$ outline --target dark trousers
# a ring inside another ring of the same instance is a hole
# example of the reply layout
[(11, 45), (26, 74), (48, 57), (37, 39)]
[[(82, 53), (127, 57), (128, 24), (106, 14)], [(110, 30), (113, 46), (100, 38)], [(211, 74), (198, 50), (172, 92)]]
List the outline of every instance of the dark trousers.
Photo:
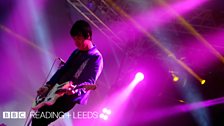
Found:
[(75, 106), (76, 102), (73, 102), (73, 98), (74, 97), (65, 95), (57, 99), (57, 101), (51, 106), (44, 106), (38, 110), (39, 111), (35, 114), (37, 115), (33, 115), (32, 120), (32, 126), (47, 126), (52, 122), (56, 120), (65, 113), (72, 109)]

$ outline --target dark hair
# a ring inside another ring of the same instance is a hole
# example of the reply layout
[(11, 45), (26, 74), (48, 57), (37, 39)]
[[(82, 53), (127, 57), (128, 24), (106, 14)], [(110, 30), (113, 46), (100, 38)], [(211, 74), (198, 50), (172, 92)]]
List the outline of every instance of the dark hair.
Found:
[(79, 20), (75, 22), (72, 27), (70, 31), (70, 35), (74, 37), (75, 36), (79, 35), (79, 34), (83, 35), (83, 36), (86, 40), (89, 36), (91, 41), (92, 37), (92, 31), (91, 27), (88, 22), (87, 22), (83, 20)]

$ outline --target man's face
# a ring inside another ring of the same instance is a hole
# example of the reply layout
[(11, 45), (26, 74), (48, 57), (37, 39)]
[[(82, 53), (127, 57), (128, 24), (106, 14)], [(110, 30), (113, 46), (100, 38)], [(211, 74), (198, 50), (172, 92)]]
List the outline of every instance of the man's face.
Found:
[(77, 35), (73, 37), (75, 45), (78, 47), (82, 47), (84, 43), (85, 37), (84, 39), (83, 35), (79, 34), (80, 35)]

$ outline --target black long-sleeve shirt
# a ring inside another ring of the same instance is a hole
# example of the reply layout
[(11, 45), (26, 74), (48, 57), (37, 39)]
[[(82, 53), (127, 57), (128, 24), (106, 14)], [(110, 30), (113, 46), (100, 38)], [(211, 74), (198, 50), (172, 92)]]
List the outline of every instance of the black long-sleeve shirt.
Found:
[[(72, 82), (76, 85), (84, 84), (82, 83), (89, 84), (95, 84), (95, 83), (102, 71), (103, 67), (103, 58), (101, 54), (97, 49), (95, 46), (94, 47), (87, 51), (81, 51), (77, 49), (73, 51), (66, 63), (58, 70), (56, 72), (52, 77), (47, 83), (47, 85), (49, 85), (53, 86), (57, 83), (61, 84), (62, 83), (69, 81), (74, 81)], [(75, 101), (82, 104), (86, 103), (88, 97), (89, 91), (87, 92), (82, 92), (82, 95), (79, 97), (77, 97), (73, 100)]]

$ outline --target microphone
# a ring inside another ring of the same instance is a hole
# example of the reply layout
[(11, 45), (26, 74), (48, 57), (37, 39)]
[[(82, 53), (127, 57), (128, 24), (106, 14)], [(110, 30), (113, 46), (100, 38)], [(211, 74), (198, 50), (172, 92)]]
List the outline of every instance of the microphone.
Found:
[(65, 64), (65, 61), (59, 57), (57, 58), (59, 59), (61, 63), (59, 64), (63, 64), (61, 65)]

